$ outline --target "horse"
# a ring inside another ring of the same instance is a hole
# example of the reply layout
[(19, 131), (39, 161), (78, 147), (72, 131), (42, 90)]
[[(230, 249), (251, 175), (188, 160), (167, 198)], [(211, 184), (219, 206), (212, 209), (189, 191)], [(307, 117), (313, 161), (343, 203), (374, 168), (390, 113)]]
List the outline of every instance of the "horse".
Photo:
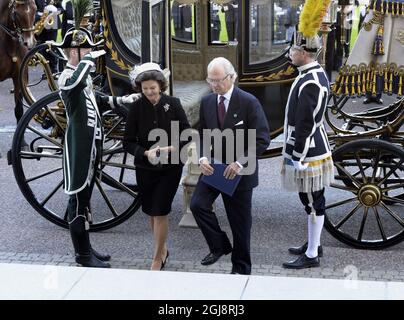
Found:
[(21, 63), (27, 51), (35, 45), (34, 30), (34, 22), (36, 10), (36, 5), (34, 0), (0, 0), (0, 82), (11, 77), (14, 85), (14, 93), (15, 107), (14, 111), (17, 123), (23, 115), (23, 107), (21, 89), (18, 82), (19, 72)]

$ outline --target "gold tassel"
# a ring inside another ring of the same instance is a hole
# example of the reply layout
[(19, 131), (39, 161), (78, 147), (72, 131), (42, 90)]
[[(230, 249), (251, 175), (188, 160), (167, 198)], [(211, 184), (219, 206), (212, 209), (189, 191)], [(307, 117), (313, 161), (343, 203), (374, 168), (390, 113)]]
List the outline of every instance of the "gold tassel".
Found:
[(357, 88), (358, 96), (359, 96), (363, 95), (361, 93), (361, 77), (360, 70), (357, 75)]
[(394, 16), (396, 16), (397, 17), (399, 13), (398, 2), (394, 2)]
[(404, 16), (404, 3), (401, 3), (401, 14), (403, 18)]
[(345, 95), (349, 95), (349, 87), (348, 89), (349, 81), (349, 75), (347, 75), (345, 81)]
[(390, 75), (389, 84), (389, 90), (388, 94), (391, 95), (392, 95), (392, 93), (393, 89), (392, 91), (393, 83), (393, 75), (394, 71), (391, 71)]
[(398, 96), (401, 97), (402, 95), (403, 79), (403, 74), (401, 73), (399, 77), (399, 81)]
[(381, 13), (384, 14), (385, 13), (384, 6), (385, 3), (384, 0), (381, 2)]
[(355, 74), (352, 74), (351, 77), (351, 96), (355, 96), (356, 95), (355, 88)]
[(373, 75), (372, 80), (373, 78), (372, 85), (372, 96), (376, 96), (376, 81), (377, 73), (375, 72), (373, 72)]
[(341, 82), (338, 88), (337, 95), (340, 95), (342, 93), (342, 89), (344, 81), (344, 78), (346, 77), (342, 76), (341, 78)]
[(366, 93), (366, 71), (367, 70), (363, 71), (362, 76), (362, 95), (365, 95)]
[(388, 91), (388, 70), (386, 67), (385, 71), (384, 80), (384, 92), (387, 93)]

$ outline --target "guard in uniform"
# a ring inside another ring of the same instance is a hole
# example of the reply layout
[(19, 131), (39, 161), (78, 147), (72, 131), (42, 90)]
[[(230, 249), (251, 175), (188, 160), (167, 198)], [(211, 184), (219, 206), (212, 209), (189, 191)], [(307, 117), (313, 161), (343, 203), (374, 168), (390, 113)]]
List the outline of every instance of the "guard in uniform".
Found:
[(73, 8), (71, 0), (63, 0), (61, 3), (61, 10), (63, 15), (62, 22), (62, 37), (64, 38), (65, 35), (67, 31), (68, 30), (73, 27), (74, 23), (74, 15)]
[[(296, 269), (319, 266), (319, 258), (322, 254), (322, 249), (320, 245), (320, 237), (324, 222), (325, 205), (324, 188), (332, 182), (334, 177), (330, 146), (327, 137), (323, 122), (329, 93), (329, 83), (326, 73), (316, 60), (321, 45), (321, 41), (317, 34), (317, 30), (310, 30), (308, 23), (303, 23), (301, 18), (298, 31), (294, 37), (294, 44), (290, 50), (290, 57), (292, 61), (298, 68), (299, 74), (292, 85), (288, 99), (285, 114), (283, 156), (284, 160), (281, 174), (283, 187), (289, 191), (299, 192), (299, 197), (308, 215), (308, 242), (302, 246), (288, 249), (290, 253), (300, 255), (297, 260), (284, 263), (282, 267)], [(320, 19), (318, 26), (322, 23)], [(303, 10), (307, 9), (306, 4)]]

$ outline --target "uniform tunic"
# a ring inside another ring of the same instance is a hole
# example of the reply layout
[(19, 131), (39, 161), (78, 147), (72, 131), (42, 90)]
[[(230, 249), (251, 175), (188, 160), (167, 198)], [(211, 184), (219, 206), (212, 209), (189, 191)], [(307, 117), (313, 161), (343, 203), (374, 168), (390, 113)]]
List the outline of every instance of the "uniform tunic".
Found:
[(67, 194), (73, 194), (82, 190), (90, 184), (94, 171), (94, 163), (98, 150), (96, 140), (102, 140), (101, 118), (96, 99), (92, 87), (92, 81), (89, 74), (91, 67), (95, 66), (93, 58), (85, 55), (76, 68), (68, 64), (58, 80), (60, 91), (60, 95), (65, 105), (68, 122), (68, 126), (65, 134), (64, 153), (64, 189)]
[[(300, 73), (292, 85), (289, 95), (285, 113), (284, 134), (283, 156), (285, 160), (282, 169), (282, 180), (284, 188), (291, 191), (309, 192), (322, 190), (326, 186), (330, 184), (333, 179), (333, 165), (331, 157), (331, 151), (324, 125), (324, 116), (326, 109), (329, 91), (329, 82), (325, 72), (317, 62), (313, 62), (298, 68)], [(309, 162), (309, 167), (303, 171), (298, 171), (294, 169), (292, 161)]]

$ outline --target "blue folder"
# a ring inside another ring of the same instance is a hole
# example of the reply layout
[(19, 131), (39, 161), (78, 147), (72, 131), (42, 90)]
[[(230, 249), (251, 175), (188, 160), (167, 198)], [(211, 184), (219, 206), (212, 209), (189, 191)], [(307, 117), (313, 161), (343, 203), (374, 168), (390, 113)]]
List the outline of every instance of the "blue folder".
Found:
[(227, 166), (226, 164), (218, 163), (214, 163), (210, 165), (214, 168), (214, 172), (212, 175), (208, 176), (203, 175), (201, 179), (203, 182), (228, 195), (232, 196), (241, 179), (241, 175), (236, 175), (235, 179), (226, 179), (223, 174)]

